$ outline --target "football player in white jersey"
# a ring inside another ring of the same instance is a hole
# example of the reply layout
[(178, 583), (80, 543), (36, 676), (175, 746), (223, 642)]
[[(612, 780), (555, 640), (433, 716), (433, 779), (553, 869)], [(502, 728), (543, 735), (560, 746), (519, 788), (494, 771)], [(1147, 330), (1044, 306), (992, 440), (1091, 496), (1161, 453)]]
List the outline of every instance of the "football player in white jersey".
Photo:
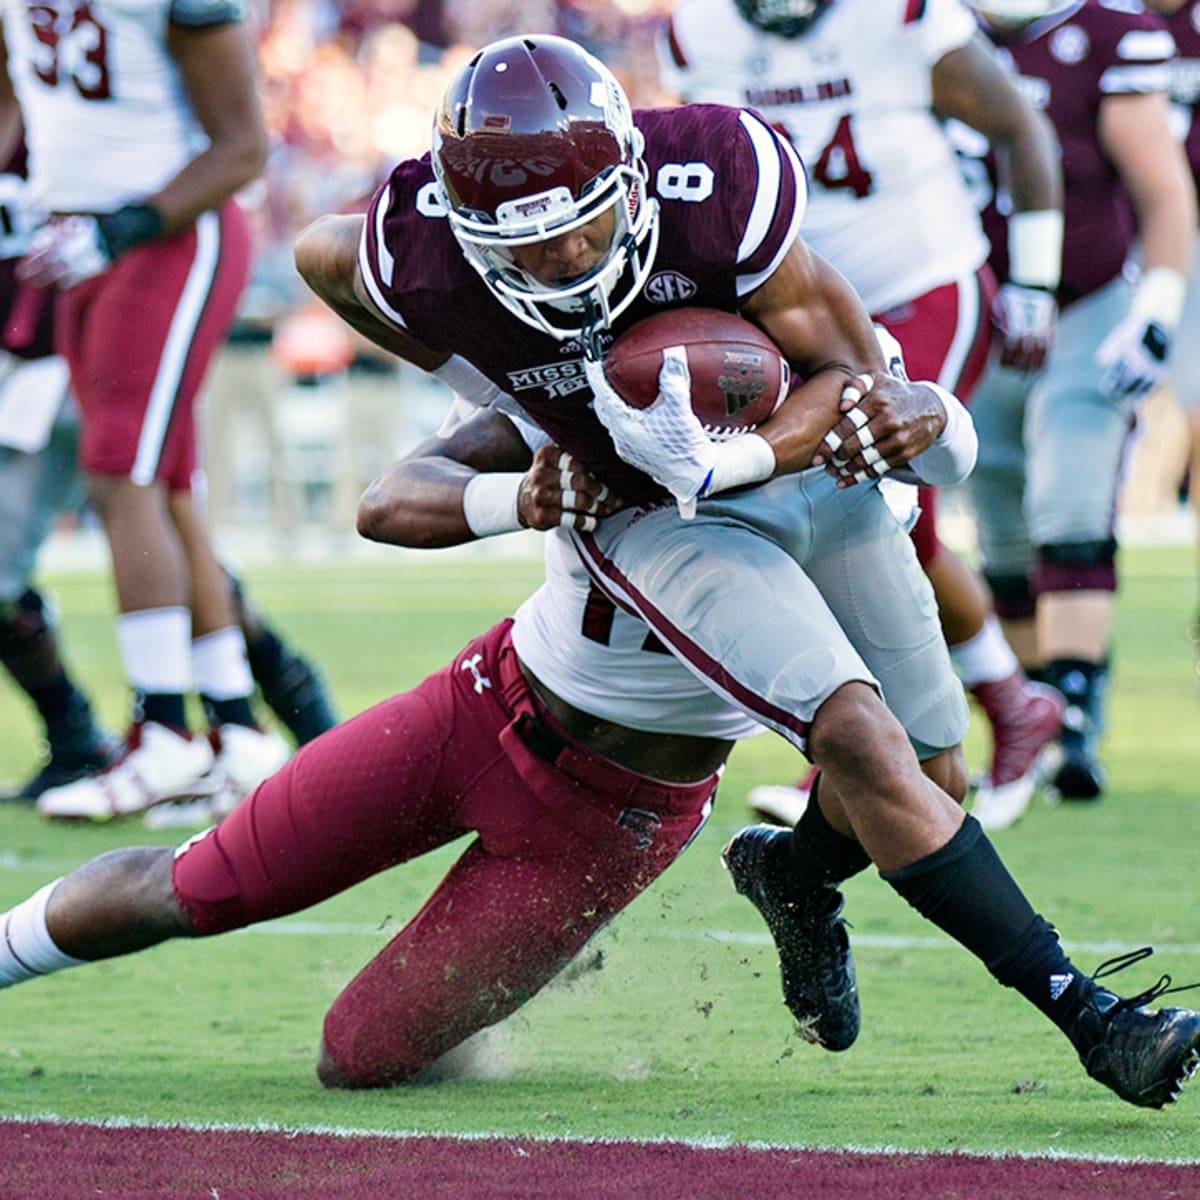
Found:
[[(45, 4), (6, 0), (1, 6), (8, 73), (25, 121), (31, 190), (46, 216), (17, 272), (30, 285), (56, 288), (56, 347), (68, 364), (82, 419), (80, 458), (90, 498), (109, 540), (118, 605), (117, 639), (134, 700), (131, 729), (120, 759), (101, 773), (42, 793), (37, 804), (45, 816), (106, 821), (183, 796), (211, 795), (230, 803), (287, 759), (284, 739), (256, 724), (245, 639), (236, 619), (232, 585), (217, 561), (190, 490), (197, 463), (195, 399), (209, 361), (232, 320), (249, 263), (249, 227), (232, 196), (262, 170), (266, 139), (256, 91), (255, 57), (238, 0), (114, 0)], [(194, 690), (205, 702), (213, 739), (189, 731), (184, 698)]]
[[(995, 315), (1005, 360), (1024, 368), (1038, 365), (1053, 334), (1061, 215), (1057, 149), (1051, 127), (1017, 92), (976, 30), (973, 14), (957, 0), (821, 0), (787, 4), (774, 0), (680, 0), (659, 47), (664, 86), (687, 101), (750, 104), (790, 138), (807, 165), (810, 189), (803, 230), (806, 241), (841, 271), (863, 298), (874, 319), (900, 340), (912, 376), (936, 380), (967, 402), (987, 358)], [(1058, 731), (1063, 702), (1054, 690), (1029, 682), (1005, 639), (981, 578), (937, 540), (933, 490), (922, 489), (914, 540), (937, 597), (942, 624), (957, 671), (992, 726), (992, 759), (976, 793), (974, 811), (986, 828), (997, 812), (1023, 809), (1034, 789), (1037, 753)], [(951, 117), (979, 131), (1006, 152), (1018, 215), (1013, 226), (1020, 270), (994, 300), (995, 283), (986, 265), (988, 244), (941, 123)], [(748, 801), (762, 815), (793, 823), (804, 803), (812, 776), (798, 787), (755, 787)]]

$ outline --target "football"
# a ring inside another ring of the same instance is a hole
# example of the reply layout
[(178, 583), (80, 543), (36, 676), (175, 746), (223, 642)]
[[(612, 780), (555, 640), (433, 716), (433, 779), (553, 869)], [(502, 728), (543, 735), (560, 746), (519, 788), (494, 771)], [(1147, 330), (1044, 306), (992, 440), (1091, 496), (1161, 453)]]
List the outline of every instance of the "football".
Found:
[(605, 376), (624, 402), (639, 409), (648, 408), (658, 396), (658, 377), (666, 347), (682, 347), (686, 353), (691, 380), (692, 407), (711, 439), (720, 440), (751, 431), (767, 419), (788, 394), (791, 382), (789, 364), (777, 347), (757, 326), (731, 312), (704, 308), (681, 308), (658, 313), (637, 323), (617, 338), (604, 359)]

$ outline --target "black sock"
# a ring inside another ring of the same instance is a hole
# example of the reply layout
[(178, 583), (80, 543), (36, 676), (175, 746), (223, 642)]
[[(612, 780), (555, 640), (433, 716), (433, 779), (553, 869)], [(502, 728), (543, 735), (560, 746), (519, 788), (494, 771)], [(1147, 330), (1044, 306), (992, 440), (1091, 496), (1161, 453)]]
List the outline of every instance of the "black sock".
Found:
[(260, 682), (264, 679), (273, 679), (280, 671), (289, 653), (283, 642), (269, 629), (264, 626), (253, 639), (247, 639), (247, 657), (254, 679)]
[(30, 686), (28, 692), (47, 729), (48, 739), (52, 741), (54, 732), (67, 725), (78, 710), (76, 697), (86, 705), (86, 701), (72, 684), (64, 672), (60, 672), (51, 679), (36, 686)]
[(831, 826), (821, 810), (818, 798), (820, 779), (819, 773), (813, 783), (807, 804), (787, 844), (792, 873), (810, 887), (836, 886), (867, 868), (871, 863), (870, 857), (857, 841), (840, 833)]
[(954, 837), (942, 848), (904, 868), (880, 874), (915, 909), (979, 958), (999, 982), (1019, 992), (1075, 1042), (1077, 1018), (1082, 1002), (1093, 993), (1094, 984), (1065, 956), (1054, 928), (1032, 908), (975, 819), (969, 815)]
[(185, 697), (179, 693), (153, 693), (137, 692), (134, 699), (135, 721), (148, 721), (157, 723), (186, 733)]
[(210, 726), (217, 727), (227, 724), (234, 724), (257, 728), (249, 697), (241, 697), (225, 700), (215, 700), (211, 697), (203, 696), (202, 701), (203, 708)]

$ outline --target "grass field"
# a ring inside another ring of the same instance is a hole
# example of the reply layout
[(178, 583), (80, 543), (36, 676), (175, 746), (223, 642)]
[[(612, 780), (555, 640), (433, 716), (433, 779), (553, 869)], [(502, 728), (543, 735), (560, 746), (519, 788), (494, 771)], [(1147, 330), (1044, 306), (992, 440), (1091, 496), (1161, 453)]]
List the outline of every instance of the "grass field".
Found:
[[(571, 980), (554, 984), (495, 1033), (476, 1077), (384, 1093), (323, 1093), (311, 1070), (321, 1017), (339, 988), (409, 915), (446, 866), (455, 848), (373, 880), (300, 916), (206, 943), (177, 944), (7, 991), (0, 996), (0, 1115), (390, 1130), (748, 1141), (787, 1144), (1125, 1156), (1200, 1162), (1200, 1085), (1165, 1113), (1132, 1109), (1086, 1078), (1062, 1036), (1018, 997), (997, 987), (980, 965), (917, 917), (872, 873), (847, 887), (864, 1013), (864, 1034), (851, 1052), (832, 1056), (797, 1039), (781, 1006), (773, 951), (757, 913), (732, 891), (718, 860), (719, 846), (747, 817), (742, 798), (751, 784), (795, 777), (800, 764), (784, 743), (765, 736), (737, 748), (710, 825), (675, 868), (595, 941)], [(1162, 969), (1184, 984), (1199, 979), (1200, 714), (1186, 633), (1195, 582), (1187, 549), (1127, 551), (1107, 752), (1112, 788), (1099, 806), (1051, 809), (1038, 803), (1018, 827), (995, 836), (999, 849), (1037, 907), (1056, 923), (1078, 962), (1091, 967), (1118, 950), (1154, 943), (1160, 953), (1118, 979), (1126, 992), (1150, 985)], [(538, 563), (439, 560), (426, 563), (257, 569), (246, 573), (255, 598), (295, 640), (323, 662), (343, 715), (412, 683), (517, 603), (536, 584)], [(137, 823), (108, 827), (51, 826), (27, 811), (0, 808), (0, 909), (104, 848), (152, 840)], [(111, 628), (109, 584), (93, 574), (48, 579), (61, 604), (68, 651), (112, 724), (121, 721), (125, 697)], [(18, 777), (30, 764), (34, 727), (13, 689), (0, 686), (0, 779)], [(983, 757), (979, 731), (967, 743), (973, 764)]]

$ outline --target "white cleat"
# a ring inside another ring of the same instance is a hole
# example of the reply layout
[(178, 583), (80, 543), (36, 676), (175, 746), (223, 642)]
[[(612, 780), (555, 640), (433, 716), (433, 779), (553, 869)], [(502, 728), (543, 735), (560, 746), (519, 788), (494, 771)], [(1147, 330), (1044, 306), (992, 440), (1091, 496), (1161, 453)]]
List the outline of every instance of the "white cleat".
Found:
[(759, 819), (774, 825), (791, 828), (797, 823), (807, 807), (810, 795), (808, 788), (786, 785), (760, 785), (749, 789), (746, 799), (747, 804)]
[(226, 724), (217, 732), (218, 752), (207, 773), (197, 781), (187, 796), (173, 803), (156, 807), (146, 814), (144, 822), (147, 828), (155, 830), (198, 827), (213, 823), (229, 813), (256, 787), (286, 763), (293, 750), (278, 734), (241, 725)]
[(155, 722), (142, 722), (132, 727), (120, 756), (105, 770), (60, 787), (47, 790), (37, 800), (38, 811), (47, 818), (86, 820), (104, 822), (142, 812), (182, 796), (193, 795), (198, 782), (214, 764), (213, 750), (206, 738), (187, 735)]
[(1016, 823), (1027, 810), (1036, 790), (1037, 780), (1035, 773), (1031, 771), (1026, 775), (998, 787), (992, 787), (989, 777), (985, 777), (977, 789), (971, 808), (972, 815), (986, 831), (1007, 829)]

